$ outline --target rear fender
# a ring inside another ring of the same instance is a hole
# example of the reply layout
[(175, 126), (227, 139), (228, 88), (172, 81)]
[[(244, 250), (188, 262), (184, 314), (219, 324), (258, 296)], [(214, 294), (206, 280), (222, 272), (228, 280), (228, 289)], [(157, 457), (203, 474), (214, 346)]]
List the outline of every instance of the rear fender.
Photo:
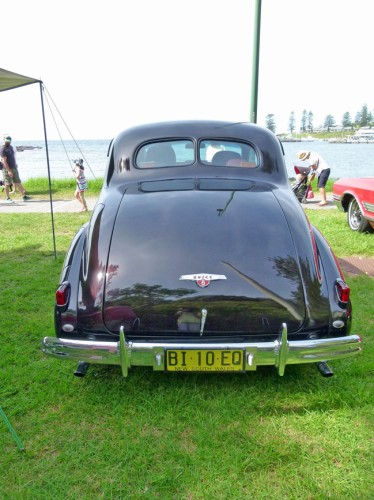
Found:
[(350, 332), (351, 326), (352, 313), (351, 302), (343, 304), (339, 301), (336, 290), (336, 286), (337, 280), (341, 280), (345, 281), (343, 274), (336, 257), (330, 246), (320, 232), (312, 225), (313, 232), (317, 246), (320, 260), (320, 264), (324, 274), (329, 296), (329, 301), (331, 309), (331, 315), (330, 336), (338, 336), (346, 335)]
[(82, 265), (82, 258), (84, 254), (84, 250), (88, 226), (87, 222), (76, 234), (72, 242), (66, 255), (60, 279), (59, 286), (63, 283), (69, 283), (70, 287), (69, 300), (67, 304), (62, 307), (55, 305), (55, 329), (58, 334), (67, 331), (62, 329), (64, 325), (69, 325), (69, 330), (74, 332), (77, 328), (77, 309), (79, 286), (79, 278)]

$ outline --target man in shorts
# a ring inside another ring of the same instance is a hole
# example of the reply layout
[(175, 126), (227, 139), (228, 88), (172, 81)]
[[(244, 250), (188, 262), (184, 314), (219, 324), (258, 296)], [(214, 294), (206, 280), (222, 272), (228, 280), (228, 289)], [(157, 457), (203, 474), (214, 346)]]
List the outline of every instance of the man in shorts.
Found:
[(15, 190), (17, 190), (21, 192), (24, 201), (31, 199), (26, 193), (26, 191), (21, 182), (18, 171), (15, 156), (15, 152), (11, 144), (12, 140), (10, 136), (4, 136), (4, 144), (0, 150), (0, 154), (2, 162), (2, 170), (4, 183), (4, 187), (6, 195), (6, 202), (11, 203), (9, 187), (13, 184)]
[(308, 151), (301, 151), (296, 154), (298, 158), (303, 161), (308, 161), (309, 164), (313, 172), (310, 177), (311, 182), (317, 174), (318, 181), (318, 187), (322, 198), (318, 205), (323, 206), (327, 206), (326, 192), (325, 187), (328, 179), (330, 175), (330, 167), (322, 157), (316, 153)]

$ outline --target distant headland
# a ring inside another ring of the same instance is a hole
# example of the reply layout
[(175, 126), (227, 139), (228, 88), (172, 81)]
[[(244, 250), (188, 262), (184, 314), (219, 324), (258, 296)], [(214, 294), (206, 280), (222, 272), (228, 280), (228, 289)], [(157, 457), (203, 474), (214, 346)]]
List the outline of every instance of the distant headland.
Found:
[(16, 146), (16, 148), (17, 152), (21, 152), (27, 150), (42, 149), (42, 147), (40, 146)]

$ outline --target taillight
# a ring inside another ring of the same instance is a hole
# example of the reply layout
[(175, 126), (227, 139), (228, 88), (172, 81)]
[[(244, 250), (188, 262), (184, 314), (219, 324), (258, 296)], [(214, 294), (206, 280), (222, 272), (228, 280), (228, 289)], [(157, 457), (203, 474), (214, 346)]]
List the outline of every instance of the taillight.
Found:
[(69, 299), (70, 288), (70, 284), (67, 282), (63, 282), (58, 288), (56, 291), (56, 302), (57, 306), (65, 306), (67, 303)]
[(342, 280), (337, 278), (336, 283), (336, 290), (338, 298), (340, 302), (345, 304), (349, 302), (350, 294), (350, 289), (346, 283)]

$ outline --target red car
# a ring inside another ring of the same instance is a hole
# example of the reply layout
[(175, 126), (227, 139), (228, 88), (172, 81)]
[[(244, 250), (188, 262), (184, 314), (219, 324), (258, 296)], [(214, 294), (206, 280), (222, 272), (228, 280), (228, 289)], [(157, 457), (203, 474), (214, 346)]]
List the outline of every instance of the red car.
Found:
[(334, 183), (333, 188), (333, 198), (334, 202), (340, 210), (347, 212), (347, 218), (349, 226), (353, 231), (364, 232), (374, 232), (374, 177), (369, 178), (343, 178)]

